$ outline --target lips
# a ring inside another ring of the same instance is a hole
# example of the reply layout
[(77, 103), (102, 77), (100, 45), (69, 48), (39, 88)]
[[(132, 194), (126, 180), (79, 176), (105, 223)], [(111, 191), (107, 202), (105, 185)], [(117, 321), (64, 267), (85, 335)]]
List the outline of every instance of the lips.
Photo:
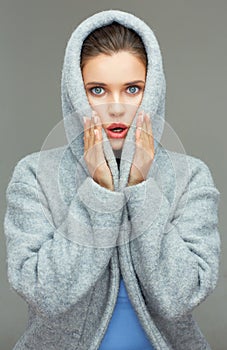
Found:
[(116, 138), (114, 139), (124, 138), (126, 136), (128, 129), (128, 128), (125, 124), (121, 123), (114, 123), (107, 127), (107, 133), (110, 138)]
[(108, 130), (118, 129), (117, 128), (123, 129), (123, 130), (128, 128), (125, 124), (121, 123), (114, 123), (107, 127), (107, 131)]

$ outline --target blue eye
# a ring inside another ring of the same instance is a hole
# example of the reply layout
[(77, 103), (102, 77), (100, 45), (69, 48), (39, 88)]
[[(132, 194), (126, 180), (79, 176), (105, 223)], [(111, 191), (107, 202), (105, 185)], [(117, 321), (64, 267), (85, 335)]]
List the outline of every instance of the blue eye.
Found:
[[(90, 93), (96, 96), (102, 96), (105, 91), (102, 87), (98, 86), (96, 86), (94, 87), (90, 89), (89, 88)], [(135, 95), (141, 91), (142, 89), (141, 87), (134, 85), (136, 86), (130, 86), (126, 89), (131, 91), (128, 93), (131, 95)]]
[[(100, 90), (104, 89), (100, 87), (94, 87), (89, 90), (95, 95), (100, 95)], [(92, 91), (95, 90), (96, 92), (96, 93)]]
[[(136, 86), (131, 86), (127, 89), (130, 89), (132, 94), (133, 94), (137, 93), (140, 89), (140, 87)], [(139, 90), (135, 92), (135, 89), (137, 89)]]

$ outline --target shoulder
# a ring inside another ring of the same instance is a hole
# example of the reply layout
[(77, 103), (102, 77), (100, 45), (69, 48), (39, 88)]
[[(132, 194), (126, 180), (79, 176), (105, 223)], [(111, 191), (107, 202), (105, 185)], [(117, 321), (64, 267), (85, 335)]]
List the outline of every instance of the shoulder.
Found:
[(190, 155), (186, 155), (187, 160), (189, 167), (189, 179), (190, 184), (192, 184), (197, 187), (216, 187), (211, 169), (211, 167), (203, 160), (197, 157)]
[(8, 187), (13, 183), (22, 183), (33, 186), (36, 183), (37, 175), (40, 169), (45, 169), (48, 173), (48, 169), (52, 169), (58, 167), (64, 155), (67, 154), (67, 157), (72, 157), (70, 148), (66, 145), (59, 147), (35, 152), (28, 154), (17, 161), (11, 173), (9, 180)]
[(158, 167), (163, 175), (168, 173), (167, 179), (168, 177), (170, 182), (172, 178), (178, 179), (178, 183), (183, 181), (185, 185), (187, 185), (192, 189), (195, 187), (216, 187), (216, 186), (210, 166), (203, 160), (197, 157), (187, 154), (180, 153), (168, 150), (162, 147), (158, 153), (157, 163)]

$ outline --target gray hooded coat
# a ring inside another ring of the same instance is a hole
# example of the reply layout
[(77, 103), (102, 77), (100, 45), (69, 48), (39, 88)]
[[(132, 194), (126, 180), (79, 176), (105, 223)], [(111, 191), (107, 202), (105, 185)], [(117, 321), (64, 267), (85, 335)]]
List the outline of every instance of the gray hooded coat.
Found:
[[(4, 223), (7, 246), (8, 279), (12, 287), (28, 304), (29, 319), (25, 332), (15, 345), (14, 350), (97, 350), (106, 331), (117, 300), (121, 272), (129, 297), (143, 327), (156, 350), (208, 350), (210, 347), (192, 316), (192, 310), (212, 293), (217, 284), (220, 252), (220, 239), (218, 231), (218, 214), (219, 192), (214, 183), (208, 166), (198, 158), (165, 149), (160, 141), (163, 132), (165, 113), (165, 81), (159, 45), (150, 27), (134, 15), (117, 10), (107, 10), (95, 14), (83, 21), (72, 34), (67, 45), (62, 73), (62, 105), (64, 125), (68, 144), (63, 146), (30, 154), (22, 158), (16, 165), (7, 188), (7, 209)], [(155, 144), (155, 156), (146, 180), (137, 185), (126, 187), (135, 148), (135, 118), (128, 131), (122, 151), (119, 172), (113, 150), (103, 129), (103, 150), (113, 177), (115, 191), (111, 191), (96, 183), (89, 174), (84, 158), (83, 133), (83, 115), (91, 116), (91, 109), (86, 96), (80, 68), (80, 54), (83, 41), (88, 34), (98, 27), (112, 22), (116, 21), (135, 30), (143, 40), (148, 58), (146, 84), (140, 109), (150, 113)]]

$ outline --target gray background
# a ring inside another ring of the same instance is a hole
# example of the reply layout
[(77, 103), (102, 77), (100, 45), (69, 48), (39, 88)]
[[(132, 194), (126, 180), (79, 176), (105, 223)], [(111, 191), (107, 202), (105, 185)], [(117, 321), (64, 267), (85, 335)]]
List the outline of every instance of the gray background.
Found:
[[(1, 224), (5, 213), (5, 190), (16, 162), (27, 154), (40, 150), (44, 141), (48, 134), (62, 118), (61, 112), (60, 87), (61, 72), (66, 44), (73, 30), (82, 20), (96, 12), (107, 9), (119, 9), (133, 13), (149, 24), (156, 34), (162, 51), (167, 84), (166, 119), (178, 135), (187, 154), (200, 158), (208, 164), (221, 195), (219, 215), (219, 225), (222, 244), (222, 253), (219, 283), (214, 292), (194, 312), (194, 316), (214, 350), (226, 350), (227, 336), (227, 290), (226, 237), (227, 217), (224, 212), (226, 205), (226, 156), (224, 151), (227, 147), (224, 135), (226, 131), (226, 115), (227, 49), (226, 45), (227, 27), (226, 21), (227, 1), (194, 0), (190, 1), (177, 0), (167, 1), (101, 1), (45, 0), (38, 1), (32, 0), (0, 1), (0, 45), (1, 49), (0, 76), (1, 136), (0, 134), (1, 168)], [(0, 350), (10, 350), (25, 329), (27, 317), (26, 303), (12, 290), (7, 282), (5, 240), (2, 234), (0, 249), (1, 264), (0, 303)]]

